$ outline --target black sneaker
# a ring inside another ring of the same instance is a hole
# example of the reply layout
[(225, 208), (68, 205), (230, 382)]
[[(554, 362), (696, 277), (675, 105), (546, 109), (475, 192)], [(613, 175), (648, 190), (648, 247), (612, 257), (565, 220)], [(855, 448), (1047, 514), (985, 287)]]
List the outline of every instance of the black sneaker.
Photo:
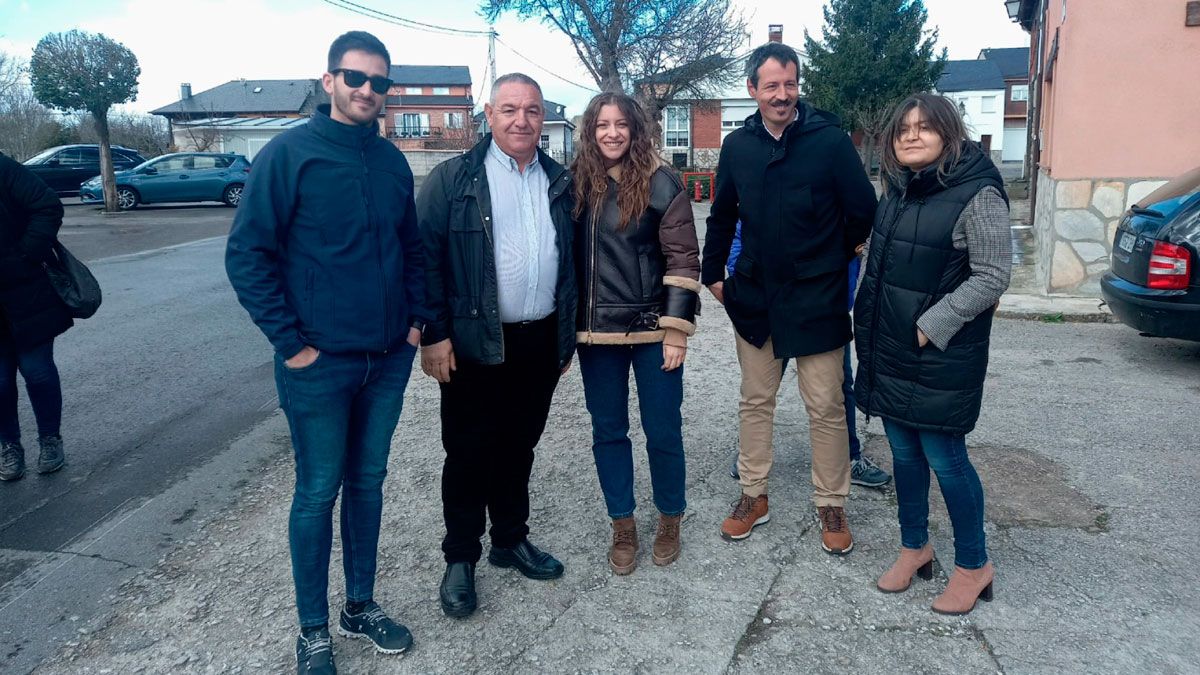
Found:
[(14, 481), (23, 477), (25, 473), (24, 447), (18, 442), (1, 442), (0, 447), (0, 480), (7, 481)]
[(46, 474), (56, 472), (65, 465), (65, 458), (61, 434), (54, 436), (39, 437), (40, 450), (37, 468), (38, 474)]
[(306, 637), (303, 633), (298, 637), (296, 649), (297, 671), (299, 675), (336, 675), (336, 669), (330, 633), (327, 629), (322, 629)]
[(374, 644), (378, 652), (386, 654), (399, 654), (408, 650), (413, 644), (412, 635), (406, 627), (391, 620), (375, 602), (371, 600), (360, 614), (349, 615), (344, 607), (340, 615), (338, 630), (339, 634), (352, 639), (367, 638)]
[(884, 486), (892, 479), (891, 475), (871, 462), (864, 454), (858, 459), (851, 462), (851, 482), (857, 485), (875, 488)]

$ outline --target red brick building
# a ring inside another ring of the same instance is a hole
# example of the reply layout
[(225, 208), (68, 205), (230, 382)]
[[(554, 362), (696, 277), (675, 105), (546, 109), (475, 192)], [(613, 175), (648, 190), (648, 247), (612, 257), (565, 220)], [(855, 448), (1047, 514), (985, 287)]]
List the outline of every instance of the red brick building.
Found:
[(433, 149), (468, 149), (475, 139), (472, 116), (474, 105), (470, 73), (467, 66), (439, 66), (393, 65), (389, 74), (394, 84), (388, 95), (381, 124), (383, 133), (402, 150)]

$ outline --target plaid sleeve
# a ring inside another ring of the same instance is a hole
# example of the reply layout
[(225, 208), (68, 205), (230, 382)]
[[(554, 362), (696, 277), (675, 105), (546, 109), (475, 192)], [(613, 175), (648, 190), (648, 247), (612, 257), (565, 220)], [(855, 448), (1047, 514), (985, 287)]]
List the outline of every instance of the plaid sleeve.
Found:
[(996, 189), (989, 187), (980, 191), (964, 209), (955, 225), (953, 236), (955, 248), (967, 250), (971, 274), (966, 281), (927, 310), (917, 321), (917, 325), (937, 348), (945, 350), (953, 337), (965, 324), (997, 303), (1009, 284), (1012, 260), (1012, 248), (1008, 206)]

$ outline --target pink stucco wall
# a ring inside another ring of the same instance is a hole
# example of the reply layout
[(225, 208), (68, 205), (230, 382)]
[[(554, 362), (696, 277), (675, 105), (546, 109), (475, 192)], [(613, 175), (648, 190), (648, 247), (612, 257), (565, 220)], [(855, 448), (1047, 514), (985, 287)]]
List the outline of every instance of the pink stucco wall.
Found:
[(1042, 166), (1057, 180), (1096, 177), (1170, 177), (1200, 165), (1200, 27), (1185, 27), (1186, 0), (1066, 0), (1066, 21), (1063, 17), (1063, 0), (1048, 1), (1046, 53), (1053, 43), (1055, 28), (1060, 27), (1058, 56), (1051, 82), (1044, 85)]

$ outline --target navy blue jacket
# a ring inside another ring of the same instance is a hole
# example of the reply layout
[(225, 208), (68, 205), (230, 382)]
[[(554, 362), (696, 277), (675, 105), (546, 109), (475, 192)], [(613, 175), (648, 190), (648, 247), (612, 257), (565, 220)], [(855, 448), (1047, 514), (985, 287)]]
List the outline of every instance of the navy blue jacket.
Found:
[(226, 270), (241, 303), (283, 359), (291, 358), (308, 345), (327, 352), (386, 352), (405, 342), (410, 325), (422, 325), (429, 318), (425, 308), (424, 256), (415, 212), (413, 175), (405, 158), (395, 146), (378, 135), (377, 128), (346, 125), (331, 119), (324, 105), (307, 124), (277, 136), (256, 156), (233, 223), (226, 251)]

